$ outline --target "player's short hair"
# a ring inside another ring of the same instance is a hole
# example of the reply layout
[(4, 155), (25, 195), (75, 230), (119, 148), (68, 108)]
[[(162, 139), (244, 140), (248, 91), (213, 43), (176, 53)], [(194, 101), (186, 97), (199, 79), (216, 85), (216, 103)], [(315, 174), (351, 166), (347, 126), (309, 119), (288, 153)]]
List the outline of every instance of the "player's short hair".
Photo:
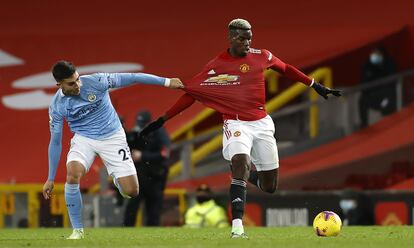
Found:
[(52, 68), (52, 72), (54, 79), (58, 82), (59, 82), (67, 78), (71, 77), (76, 70), (76, 68), (71, 62), (62, 60), (54, 64)]
[(235, 30), (239, 29), (244, 30), (251, 30), (251, 26), (249, 22), (248, 21), (243, 19), (238, 18), (233, 20), (232, 20), (228, 25), (229, 30)]

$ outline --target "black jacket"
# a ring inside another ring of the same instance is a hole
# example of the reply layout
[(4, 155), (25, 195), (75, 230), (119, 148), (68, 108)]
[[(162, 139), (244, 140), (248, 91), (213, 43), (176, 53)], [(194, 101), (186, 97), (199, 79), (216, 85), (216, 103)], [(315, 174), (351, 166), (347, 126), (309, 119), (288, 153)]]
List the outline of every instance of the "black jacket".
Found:
[(140, 181), (145, 180), (151, 180), (158, 179), (163, 180), (167, 178), (168, 172), (168, 161), (171, 141), (165, 129), (161, 128), (156, 131), (150, 134), (143, 139), (138, 136), (138, 132), (132, 131), (127, 133), (127, 141), (132, 153), (133, 148), (142, 152), (142, 159), (138, 162), (134, 162), (138, 175)]

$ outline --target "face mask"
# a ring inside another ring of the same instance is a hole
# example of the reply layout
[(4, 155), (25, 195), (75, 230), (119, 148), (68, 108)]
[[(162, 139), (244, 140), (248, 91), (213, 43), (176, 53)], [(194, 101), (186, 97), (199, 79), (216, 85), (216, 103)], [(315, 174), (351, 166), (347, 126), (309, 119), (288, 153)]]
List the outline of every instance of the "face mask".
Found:
[(142, 128), (139, 126), (137, 125), (133, 127), (133, 131), (138, 132), (138, 133), (141, 132)]
[(197, 196), (196, 199), (198, 203), (201, 203), (211, 200), (211, 197), (207, 196)]
[(370, 62), (375, 65), (381, 64), (383, 60), (383, 59), (382, 55), (376, 54), (378, 53), (374, 53), (370, 55)]
[(339, 204), (342, 209), (342, 210), (346, 212), (347, 211), (355, 208), (357, 204), (355, 200), (349, 199), (343, 199), (345, 200), (341, 200)]

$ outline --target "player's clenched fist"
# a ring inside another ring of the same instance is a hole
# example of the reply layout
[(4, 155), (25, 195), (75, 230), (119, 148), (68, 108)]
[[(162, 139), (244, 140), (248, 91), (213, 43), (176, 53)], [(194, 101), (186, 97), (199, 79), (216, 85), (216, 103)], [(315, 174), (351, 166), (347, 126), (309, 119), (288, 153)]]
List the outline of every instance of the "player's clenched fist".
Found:
[(170, 88), (177, 89), (184, 88), (184, 85), (179, 78), (171, 78), (170, 81), (170, 83), (168, 87)]

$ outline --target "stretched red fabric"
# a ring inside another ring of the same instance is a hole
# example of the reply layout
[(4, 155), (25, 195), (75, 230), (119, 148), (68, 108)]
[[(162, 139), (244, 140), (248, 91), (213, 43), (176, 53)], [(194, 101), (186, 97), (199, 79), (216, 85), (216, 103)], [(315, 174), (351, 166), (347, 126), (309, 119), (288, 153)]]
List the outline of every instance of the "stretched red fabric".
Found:
[(195, 101), (195, 100), (192, 96), (187, 93), (183, 95), (182, 95), (172, 107), (167, 111), (166, 112), (164, 116), (165, 118), (165, 120), (171, 119), (172, 118), (183, 111), (187, 108), (191, 106)]
[(182, 96), (173, 107), (168, 110), (166, 115), (167, 119), (172, 117), (181, 112), (192, 104), (196, 100), (201, 102), (206, 106), (214, 109), (222, 114), (224, 119), (237, 119), (250, 121), (260, 119), (266, 116), (265, 105), (265, 81), (263, 71), (268, 68), (276, 70), (291, 79), (296, 81), (300, 81), (308, 85), (313, 81), (310, 78), (291, 65), (286, 64), (267, 50), (250, 49), (250, 52), (244, 57), (233, 57), (226, 51), (220, 54), (206, 65), (201, 72), (189, 80), (184, 82), (187, 95)]

